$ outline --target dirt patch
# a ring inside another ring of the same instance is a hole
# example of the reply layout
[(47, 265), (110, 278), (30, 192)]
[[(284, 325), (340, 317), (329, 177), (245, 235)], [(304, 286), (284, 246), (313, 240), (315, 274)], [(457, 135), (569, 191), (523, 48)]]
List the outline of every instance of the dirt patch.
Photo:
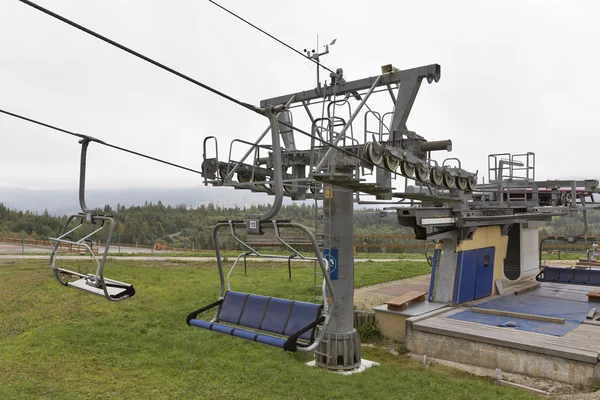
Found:
[(387, 282), (359, 288), (354, 291), (354, 303), (355, 309), (362, 310), (371, 310), (375, 307), (384, 304), (384, 302), (398, 296), (398, 293), (391, 293), (392, 291), (385, 293), (385, 289), (400, 287), (406, 287), (412, 289), (419, 287), (424, 287), (428, 288), (431, 274)]

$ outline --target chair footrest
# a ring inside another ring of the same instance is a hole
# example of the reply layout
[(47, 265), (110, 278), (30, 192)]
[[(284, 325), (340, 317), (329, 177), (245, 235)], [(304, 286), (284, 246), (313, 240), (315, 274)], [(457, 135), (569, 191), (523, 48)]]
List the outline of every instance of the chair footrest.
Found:
[[(113, 281), (105, 279), (106, 291), (111, 299), (116, 300), (122, 300), (131, 297), (136, 293), (132, 285), (121, 283), (122, 282), (116, 283)], [(106, 297), (105, 291), (101, 288), (90, 285), (84, 277), (80, 279), (72, 282), (67, 282), (67, 286), (100, 296)]]
[(190, 319), (189, 325), (205, 329), (238, 337), (240, 338), (265, 344), (280, 348), (284, 348), (284, 346), (286, 339), (238, 328), (232, 326), (216, 323), (211, 323), (203, 320), (195, 319)]

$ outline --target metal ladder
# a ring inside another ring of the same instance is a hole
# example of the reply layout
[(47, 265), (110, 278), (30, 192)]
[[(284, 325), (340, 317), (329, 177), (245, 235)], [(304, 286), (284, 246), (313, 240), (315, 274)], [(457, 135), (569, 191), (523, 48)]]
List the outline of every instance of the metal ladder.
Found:
[[(322, 217), (324, 211), (322, 205), (323, 200), (321, 198), (321, 207), (319, 207), (319, 201), (317, 197), (315, 197), (315, 205), (314, 209), (315, 215), (315, 236), (323, 239), (320, 243), (319, 250), (323, 255), (325, 241), (327, 240), (323, 227)], [(313, 302), (323, 304), (324, 300), (323, 285), (322, 287), (323, 279), (323, 275), (319, 265), (316, 261), (314, 264), (313, 281)], [(324, 192), (325, 189), (323, 184), (316, 183), (320, 186), (320, 191)]]

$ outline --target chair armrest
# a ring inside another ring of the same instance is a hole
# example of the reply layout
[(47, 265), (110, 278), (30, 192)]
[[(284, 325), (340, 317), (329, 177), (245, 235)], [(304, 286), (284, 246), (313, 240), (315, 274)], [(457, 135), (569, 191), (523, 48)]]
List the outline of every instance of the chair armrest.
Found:
[(199, 314), (217, 306), (223, 303), (223, 299), (219, 300), (193, 312), (189, 314), (185, 322), (189, 325), (191, 320), (196, 318)]
[(297, 347), (299, 346), (297, 342), (301, 335), (309, 330), (314, 328), (325, 320), (325, 316), (321, 316), (316, 320), (290, 335), (284, 345), (284, 350), (288, 351), (293, 352), (297, 351)]

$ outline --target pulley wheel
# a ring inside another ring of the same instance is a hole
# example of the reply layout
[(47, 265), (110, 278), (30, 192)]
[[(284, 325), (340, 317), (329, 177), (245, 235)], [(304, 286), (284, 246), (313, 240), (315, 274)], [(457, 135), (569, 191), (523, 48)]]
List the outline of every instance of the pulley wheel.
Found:
[[(264, 175), (260, 174), (255, 174), (255, 181), (266, 181), (267, 179), (268, 178)], [(256, 186), (260, 188), (266, 188), (266, 184), (264, 183), (257, 183)]]
[(455, 188), (456, 184), (456, 178), (450, 171), (446, 170), (443, 173), (443, 178), (444, 186), (445, 186), (450, 189)]
[(250, 181), (253, 175), (249, 172), (243, 171), (239, 172), (238, 171), (237, 176), (238, 182), (243, 183), (251, 182)]
[(368, 143), (370, 144), (368, 148), (368, 159), (370, 159), (373, 164), (381, 165), (383, 161), (384, 157), (382, 153), (376, 153), (372, 142)]
[(558, 205), (561, 206), (566, 205), (566, 193), (562, 191), (558, 199)]
[(400, 166), (401, 160), (397, 158), (390, 154), (386, 154), (384, 159), (385, 167), (389, 170), (393, 172), (395, 172), (398, 168)]
[(402, 161), (400, 166), (402, 174), (408, 177), (413, 177), (415, 173), (415, 165), (410, 163), (406, 161)]
[(203, 176), (205, 177), (214, 179), (215, 176), (218, 170), (218, 161), (215, 159), (205, 159), (202, 163), (201, 168)]
[(442, 186), (444, 182), (444, 177), (442, 169), (439, 167), (435, 166), (431, 168), (430, 174), (430, 178), (432, 183), (437, 186)]
[(463, 191), (467, 189), (468, 185), (468, 179), (463, 177), (459, 177), (457, 178), (456, 179), (456, 184), (458, 188), (458, 189), (463, 190)]
[(415, 168), (415, 173), (416, 177), (419, 181), (426, 182), (428, 181), (429, 175), (429, 169), (422, 164), (418, 163)]
[(426, 240), (427, 238), (427, 229), (428, 228), (417, 225), (414, 226), (414, 230), (415, 238), (418, 240)]
[(565, 193), (565, 201), (564, 205), (567, 206), (571, 206), (572, 201), (572, 197), (570, 193)]
[(226, 177), (228, 173), (228, 165), (226, 164), (222, 164), (218, 169), (219, 174), (220, 178), (224, 180)]
[(372, 146), (372, 142), (366, 142), (363, 149), (363, 157), (366, 159), (370, 162), (372, 162), (372, 160), (370, 158), (369, 152), (370, 152), (369, 148)]
[(470, 176), (468, 179), (468, 190), (471, 191), (475, 191), (477, 183), (477, 178), (474, 176)]

